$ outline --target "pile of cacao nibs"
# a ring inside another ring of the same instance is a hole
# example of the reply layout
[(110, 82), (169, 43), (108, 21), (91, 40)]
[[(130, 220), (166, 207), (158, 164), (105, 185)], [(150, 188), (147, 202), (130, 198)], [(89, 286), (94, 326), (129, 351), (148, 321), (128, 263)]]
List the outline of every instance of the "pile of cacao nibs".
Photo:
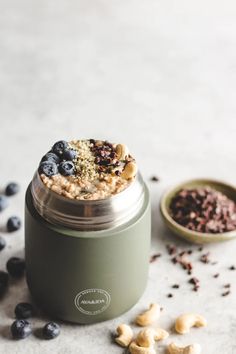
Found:
[(173, 198), (170, 204), (170, 213), (173, 219), (179, 224), (189, 229), (189, 230), (206, 233), (212, 233), (212, 234), (232, 231), (236, 229), (236, 203), (220, 192), (208, 187), (201, 187), (197, 188), (180, 190)]

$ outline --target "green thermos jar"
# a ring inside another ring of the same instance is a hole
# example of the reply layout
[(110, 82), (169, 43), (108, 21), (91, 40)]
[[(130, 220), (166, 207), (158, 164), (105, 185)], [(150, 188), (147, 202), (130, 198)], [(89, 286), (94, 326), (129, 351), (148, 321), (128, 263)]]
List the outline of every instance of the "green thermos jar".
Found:
[(149, 260), (150, 236), (150, 204), (148, 190), (140, 174), (136, 176), (135, 181), (123, 191), (107, 199), (95, 200), (73, 200), (64, 197), (48, 189), (43, 183), (37, 171), (26, 192), (25, 215), (25, 246), (26, 274), (28, 286), (33, 297), (40, 307), (53, 316), (62, 320), (86, 324), (111, 319), (127, 311), (138, 301), (145, 289), (147, 280)]

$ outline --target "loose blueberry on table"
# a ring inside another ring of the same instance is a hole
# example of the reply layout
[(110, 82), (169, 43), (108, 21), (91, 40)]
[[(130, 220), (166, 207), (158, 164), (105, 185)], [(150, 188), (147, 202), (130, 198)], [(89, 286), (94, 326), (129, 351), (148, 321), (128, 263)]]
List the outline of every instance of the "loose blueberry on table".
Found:
[(17, 231), (21, 226), (21, 222), (20, 218), (16, 216), (13, 216), (9, 218), (7, 222), (7, 228), (8, 232), (10, 232)]
[(0, 251), (4, 249), (6, 245), (6, 243), (5, 239), (1, 236), (0, 237)]
[(27, 320), (21, 319), (13, 322), (11, 326), (11, 332), (14, 339), (23, 339), (29, 336), (32, 332), (31, 326), (29, 322)]
[(5, 292), (7, 288), (9, 280), (9, 275), (8, 273), (4, 271), (0, 271), (0, 296), (2, 296)]
[(25, 267), (25, 263), (24, 259), (17, 257), (11, 257), (7, 262), (6, 267), (8, 272), (11, 276), (16, 278), (20, 277), (24, 275)]
[(15, 308), (15, 314), (17, 319), (26, 319), (32, 317), (34, 313), (34, 309), (32, 305), (30, 303), (26, 303), (22, 302), (22, 303), (17, 304)]
[(8, 196), (12, 196), (18, 193), (20, 189), (19, 184), (15, 183), (16, 182), (12, 182), (10, 183), (6, 186), (5, 193)]
[(43, 337), (46, 339), (53, 339), (57, 337), (60, 333), (60, 327), (57, 323), (53, 322), (50, 322), (46, 324), (45, 325), (43, 328)]

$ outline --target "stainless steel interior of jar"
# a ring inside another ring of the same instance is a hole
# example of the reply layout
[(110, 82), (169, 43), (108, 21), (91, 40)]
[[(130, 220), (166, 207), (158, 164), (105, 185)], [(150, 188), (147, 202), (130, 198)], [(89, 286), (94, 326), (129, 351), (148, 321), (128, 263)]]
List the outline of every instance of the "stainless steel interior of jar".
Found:
[(60, 225), (69, 228), (82, 231), (87, 231), (102, 230), (122, 225), (129, 221), (139, 213), (143, 206), (145, 194), (145, 187), (144, 182), (140, 173), (138, 173), (134, 181), (123, 191), (109, 198), (97, 200), (81, 200), (69, 199), (54, 192), (44, 185), (38, 173), (36, 171), (31, 184), (31, 191), (34, 205), (39, 214), (46, 220), (55, 225)]

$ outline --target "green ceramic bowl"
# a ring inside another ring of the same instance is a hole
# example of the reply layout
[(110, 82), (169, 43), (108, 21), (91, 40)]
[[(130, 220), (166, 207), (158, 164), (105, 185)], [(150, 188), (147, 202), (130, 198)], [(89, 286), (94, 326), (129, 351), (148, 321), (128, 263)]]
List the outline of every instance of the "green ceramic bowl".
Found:
[(209, 233), (204, 233), (192, 231), (174, 221), (170, 215), (169, 208), (170, 203), (173, 197), (183, 188), (192, 188), (208, 186), (223, 193), (236, 202), (236, 188), (229, 184), (220, 181), (208, 179), (193, 179), (195, 180), (190, 180), (178, 185), (166, 192), (163, 196), (161, 200), (160, 206), (161, 214), (167, 227), (178, 236), (179, 236), (190, 242), (199, 244), (217, 242), (222, 241), (226, 241), (232, 239), (236, 237), (236, 230), (228, 232), (222, 233), (213, 234)]

